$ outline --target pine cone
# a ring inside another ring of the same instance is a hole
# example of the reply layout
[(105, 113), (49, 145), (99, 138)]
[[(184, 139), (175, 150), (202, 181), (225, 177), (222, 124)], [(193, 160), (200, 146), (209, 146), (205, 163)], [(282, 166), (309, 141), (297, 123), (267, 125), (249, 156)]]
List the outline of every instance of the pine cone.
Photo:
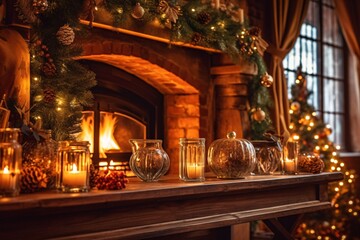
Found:
[(99, 177), (99, 170), (95, 168), (93, 164), (91, 164), (90, 167), (90, 178), (89, 183), (90, 181), (90, 187), (92, 188), (96, 187), (96, 184)]
[(209, 13), (207, 12), (203, 12), (205, 11), (201, 12), (197, 15), (197, 20), (200, 24), (207, 25), (209, 22), (210, 24), (211, 18), (211, 17)]
[(319, 156), (311, 154), (303, 154), (305, 155), (300, 155), (298, 159), (298, 167), (301, 172), (317, 173), (321, 173), (323, 171), (324, 167), (324, 163)]
[(24, 166), (21, 172), (21, 179), (20, 184), (21, 192), (25, 193), (29, 193), (39, 191), (45, 189), (47, 186), (47, 177), (45, 173), (39, 167), (33, 166)]
[(43, 100), (45, 103), (49, 103), (50, 104), (54, 102), (56, 97), (56, 94), (54, 90), (50, 88), (47, 88), (43, 90), (43, 96), (44, 94)]
[(42, 70), (45, 75), (45, 76), (49, 77), (53, 77), (56, 73), (56, 67), (54, 63), (50, 62), (47, 62), (43, 64), (42, 69)]
[(56, 34), (58, 41), (63, 45), (67, 45), (65, 46), (72, 44), (75, 38), (75, 34), (72, 28), (68, 25), (65, 25), (61, 27), (60, 28)]
[(198, 44), (202, 39), (202, 35), (199, 33), (195, 32), (192, 37), (191, 42), (192, 45), (198, 45)]

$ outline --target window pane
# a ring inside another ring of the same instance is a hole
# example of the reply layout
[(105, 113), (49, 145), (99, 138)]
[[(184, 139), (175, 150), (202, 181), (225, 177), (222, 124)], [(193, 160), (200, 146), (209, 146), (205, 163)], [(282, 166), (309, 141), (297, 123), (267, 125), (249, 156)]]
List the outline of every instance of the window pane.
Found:
[(332, 134), (329, 136), (329, 140), (344, 148), (345, 144), (343, 133), (344, 123), (345, 123), (343, 115), (329, 114), (324, 114), (324, 122), (330, 126), (332, 130)]
[(328, 79), (324, 79), (324, 111), (334, 113), (334, 112), (343, 113), (344, 107), (343, 108), (344, 101), (343, 103), (344, 95), (344, 86), (343, 82), (336, 81)]
[[(313, 39), (319, 39), (320, 35), (319, 33), (318, 35), (318, 31), (320, 28), (319, 8), (319, 3), (314, 1), (310, 1), (308, 9), (308, 12), (303, 25), (302, 26), (301, 31), (301, 35), (310, 37)], [(313, 27), (310, 32), (305, 31), (308, 29), (306, 25), (310, 25), (313, 26)]]
[(318, 85), (319, 81), (318, 77), (314, 76), (312, 76), (308, 75), (307, 77), (306, 75), (307, 82), (307, 86), (308, 90), (312, 92), (308, 99), (308, 103), (313, 106), (314, 106), (315, 109), (319, 109), (319, 87)]
[(323, 9), (323, 17), (322, 15), (323, 23), (323, 40), (324, 42), (333, 44), (338, 46), (343, 44), (342, 43), (342, 37), (341, 37), (339, 25), (336, 18), (336, 13), (335, 15), (334, 9), (328, 6), (324, 6)]
[(331, 77), (339, 79), (343, 79), (344, 75), (344, 71), (343, 62), (344, 61), (343, 54), (343, 50), (340, 48), (335, 48), (331, 46), (325, 44), (323, 50), (324, 48), (324, 76), (329, 77)]
[(335, 54), (334, 59), (334, 67), (335, 73), (334, 77), (338, 78), (339, 79), (343, 79), (344, 77), (344, 64), (343, 49), (339, 48), (338, 49), (334, 49)]

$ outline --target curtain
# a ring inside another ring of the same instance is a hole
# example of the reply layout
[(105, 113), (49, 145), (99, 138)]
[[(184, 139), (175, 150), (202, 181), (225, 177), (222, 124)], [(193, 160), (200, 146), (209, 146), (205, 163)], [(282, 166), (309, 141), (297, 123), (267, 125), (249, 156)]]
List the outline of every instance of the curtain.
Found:
[(350, 146), (352, 151), (360, 151), (360, 142), (359, 138), (360, 128), (360, 63), (360, 18), (359, 14), (360, 10), (360, 1), (348, 0), (334, 0), (335, 6), (335, 11), (337, 14), (345, 39), (350, 49), (351, 53), (349, 61), (348, 73), (349, 79), (348, 89), (349, 95), (349, 102), (352, 103), (349, 110), (350, 117), (350, 140), (351, 144)]
[(272, 87), (272, 91), (274, 99), (274, 115), (272, 116), (277, 134), (283, 136), (285, 142), (289, 135), (288, 128), (290, 120), (289, 111), (289, 106), (287, 90), (287, 82), (284, 74), (284, 70), (282, 62), (288, 53), (293, 47), (300, 32), (301, 26), (306, 15), (309, 3), (309, 0), (272, 0), (273, 17), (272, 20), (273, 30), (270, 37), (271, 38), (268, 50), (270, 57), (268, 70), (269, 74), (273, 76), (274, 82)]

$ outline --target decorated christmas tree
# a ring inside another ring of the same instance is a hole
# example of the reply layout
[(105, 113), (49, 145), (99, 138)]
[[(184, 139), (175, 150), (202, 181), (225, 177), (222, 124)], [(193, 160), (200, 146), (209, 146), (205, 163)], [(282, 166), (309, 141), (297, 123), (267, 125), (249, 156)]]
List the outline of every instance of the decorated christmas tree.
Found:
[[(300, 239), (353, 239), (357, 232), (356, 226), (360, 226), (359, 213), (360, 215), (360, 201), (355, 194), (355, 181), (356, 175), (355, 171), (347, 169), (344, 162), (339, 158), (339, 147), (328, 138), (332, 132), (331, 127), (323, 122), (313, 106), (308, 101), (313, 91), (308, 90), (306, 76), (302, 73), (300, 65), (297, 72), (297, 77), (294, 84), (291, 88), (290, 110), (291, 120), (289, 128), (293, 138), (299, 140), (300, 146), (300, 152), (317, 156), (322, 159), (325, 164), (325, 171), (336, 172), (343, 172), (344, 178), (342, 181), (331, 184), (329, 188), (329, 197), (333, 206), (330, 210), (307, 215), (303, 220), (303, 223), (299, 226), (297, 234)], [(311, 163), (304, 163), (300, 156), (299, 161), (300, 167), (305, 167), (312, 169)]]

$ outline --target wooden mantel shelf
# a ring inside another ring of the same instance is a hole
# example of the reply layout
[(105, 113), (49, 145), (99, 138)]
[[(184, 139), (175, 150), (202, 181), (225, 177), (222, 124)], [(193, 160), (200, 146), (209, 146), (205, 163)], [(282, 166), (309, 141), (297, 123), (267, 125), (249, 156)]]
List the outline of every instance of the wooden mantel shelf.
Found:
[[(340, 173), (323, 173), (319, 174), (305, 174), (290, 176), (279, 175), (267, 176), (252, 176), (236, 180), (220, 180), (209, 176), (204, 183), (186, 183), (181, 181), (175, 176), (168, 176), (155, 183), (145, 183), (135, 178), (130, 178), (130, 182), (125, 189), (117, 191), (92, 191), (88, 193), (65, 194), (61, 193), (42, 193), (22, 195), (15, 198), (0, 198), (0, 239), (47, 239), (51, 238), (68, 239), (130, 239), (157, 238), (167, 236), (171, 239), (176, 235), (199, 230), (220, 228), (260, 219), (270, 219), (268, 224), (275, 223), (271, 219), (287, 217), (329, 208), (330, 204), (327, 193), (327, 187), (329, 182), (341, 180), (344, 176)], [(284, 239), (291, 239), (287, 233), (282, 233)]]

